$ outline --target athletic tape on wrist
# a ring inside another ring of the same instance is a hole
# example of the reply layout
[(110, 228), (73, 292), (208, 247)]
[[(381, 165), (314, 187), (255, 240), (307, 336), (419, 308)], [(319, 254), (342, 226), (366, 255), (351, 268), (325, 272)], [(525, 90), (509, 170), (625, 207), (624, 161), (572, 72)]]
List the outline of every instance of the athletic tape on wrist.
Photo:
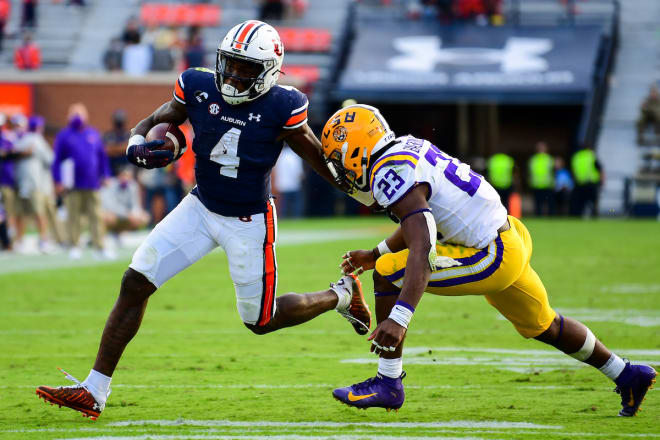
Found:
[(382, 240), (377, 246), (378, 251), (381, 256), (388, 253), (392, 253), (386, 242), (386, 240)]
[(135, 145), (138, 145), (146, 143), (146, 140), (144, 136), (140, 135), (134, 135), (129, 138), (127, 147), (126, 152), (128, 152), (128, 147)]
[(410, 305), (404, 302), (399, 300), (395, 304), (390, 313), (389, 318), (396, 322), (398, 324), (407, 329), (409, 324), (411, 320), (415, 309)]

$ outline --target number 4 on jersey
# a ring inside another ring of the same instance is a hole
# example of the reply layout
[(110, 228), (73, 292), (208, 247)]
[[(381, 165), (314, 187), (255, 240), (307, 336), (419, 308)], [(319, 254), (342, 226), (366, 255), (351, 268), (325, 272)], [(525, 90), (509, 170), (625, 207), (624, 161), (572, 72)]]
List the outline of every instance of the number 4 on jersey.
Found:
[(210, 160), (217, 163), (221, 166), (219, 174), (231, 178), (237, 178), (237, 173), (240, 159), (237, 155), (238, 146), (241, 130), (237, 128), (232, 128), (225, 133), (214, 147), (210, 154)]

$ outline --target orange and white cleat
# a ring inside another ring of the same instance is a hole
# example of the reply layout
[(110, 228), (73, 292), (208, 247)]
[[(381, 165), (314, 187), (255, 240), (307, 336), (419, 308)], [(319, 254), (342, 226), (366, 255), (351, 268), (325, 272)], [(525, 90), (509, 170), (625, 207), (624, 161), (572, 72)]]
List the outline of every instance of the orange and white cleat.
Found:
[(57, 368), (64, 374), (66, 378), (74, 382), (76, 385), (66, 386), (62, 386), (55, 388), (47, 386), (39, 386), (36, 390), (37, 396), (52, 405), (63, 406), (81, 412), (84, 417), (88, 417), (92, 420), (96, 420), (104, 409), (105, 403), (99, 404), (90, 391), (78, 380), (60, 368)]
[(330, 285), (331, 289), (336, 292), (340, 299), (340, 304), (342, 301), (342, 297), (350, 295), (343, 307), (338, 304), (337, 312), (349, 321), (352, 325), (355, 331), (360, 335), (364, 335), (368, 333), (371, 323), (371, 313), (369, 307), (364, 298), (361, 283), (356, 275), (350, 274), (344, 276), (336, 283)]

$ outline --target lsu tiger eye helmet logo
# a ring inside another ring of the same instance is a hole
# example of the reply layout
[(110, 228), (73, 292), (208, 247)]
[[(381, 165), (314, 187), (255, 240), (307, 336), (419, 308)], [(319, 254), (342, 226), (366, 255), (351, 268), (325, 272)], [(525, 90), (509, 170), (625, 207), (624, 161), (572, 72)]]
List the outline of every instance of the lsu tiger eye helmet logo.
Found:
[(335, 141), (338, 142), (342, 142), (346, 139), (347, 133), (346, 128), (342, 126), (338, 126), (338, 127), (334, 129), (333, 136)]
[(368, 175), (369, 162), (372, 155), (379, 151), (396, 137), (376, 107), (359, 104), (355, 104), (341, 109), (330, 117), (323, 128), (321, 139), (324, 157), (327, 165), (336, 182), (345, 192), (352, 193), (357, 190), (362, 191), (370, 191), (368, 180)]

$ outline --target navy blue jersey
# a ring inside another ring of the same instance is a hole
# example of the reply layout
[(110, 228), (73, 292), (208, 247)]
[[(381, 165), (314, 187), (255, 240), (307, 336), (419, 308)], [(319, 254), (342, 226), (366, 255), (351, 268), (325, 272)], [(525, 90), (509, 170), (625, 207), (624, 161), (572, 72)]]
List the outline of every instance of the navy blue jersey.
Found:
[(283, 130), (297, 128), (306, 123), (308, 101), (303, 93), (292, 87), (274, 86), (263, 96), (253, 101), (233, 106), (226, 103), (216, 88), (213, 70), (194, 68), (182, 72), (175, 85), (174, 98), (185, 106), (195, 135), (192, 147), (196, 157), (195, 172), (197, 185), (192, 191), (209, 210), (224, 216), (245, 216), (266, 212), (270, 188), (270, 175), (282, 148), (282, 142), (276, 140)]

